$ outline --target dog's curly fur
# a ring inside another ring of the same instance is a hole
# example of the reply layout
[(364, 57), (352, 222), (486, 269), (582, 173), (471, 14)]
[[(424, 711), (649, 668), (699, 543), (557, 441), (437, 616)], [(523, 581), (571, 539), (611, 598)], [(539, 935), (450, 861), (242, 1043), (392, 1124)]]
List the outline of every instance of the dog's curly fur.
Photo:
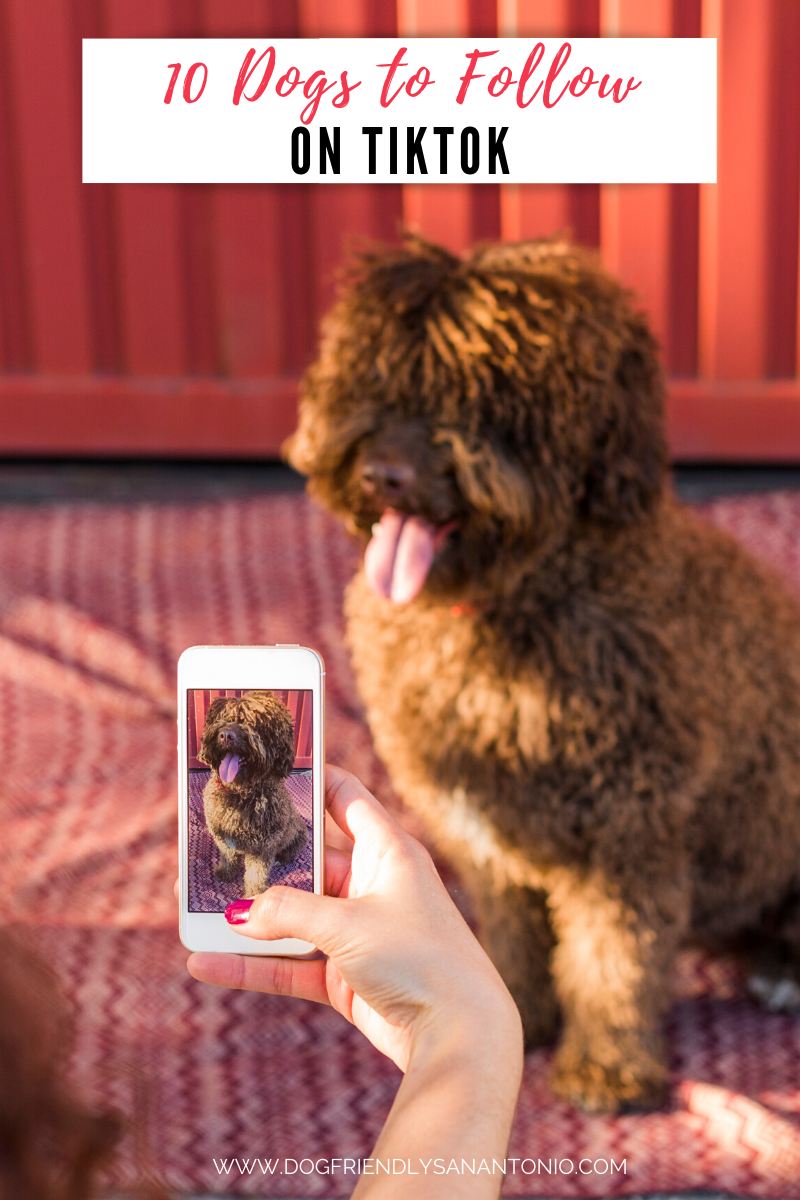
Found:
[[(388, 507), (447, 530), (421, 593), (404, 607), (374, 596), (359, 573), (346, 600), (354, 665), (375, 741), (399, 792), (422, 816), (475, 893), (482, 939), (520, 1006), (530, 1045), (550, 1039), (564, 1025), (553, 1078), (557, 1093), (595, 1112), (658, 1104), (665, 1095), (664, 1017), (675, 950), (689, 937), (713, 946), (771, 937), (789, 972), (800, 959), (800, 612), (778, 581), (726, 535), (695, 519), (670, 493), (660, 370), (648, 323), (594, 257), (560, 241), (484, 247), (461, 259), (420, 240), (362, 257), (327, 322), (319, 360), (308, 372), (291, 461), (309, 476), (309, 490), (365, 538)], [(385, 487), (364, 469), (375, 462), (398, 468)]]
[[(239, 876), (244, 863), (244, 897), (256, 897), (268, 887), (270, 873), (276, 861), (290, 863), (301, 853), (308, 840), (307, 828), (296, 810), (284, 780), (291, 773), (295, 757), (292, 716), (287, 707), (268, 690), (247, 691), (241, 698), (219, 697), (212, 702), (207, 713), (198, 757), (213, 769), (203, 793), (206, 824), (221, 854), (214, 874), (222, 881), (232, 882)], [(220, 764), (232, 753), (240, 759), (234, 780), (224, 784), (219, 774)]]

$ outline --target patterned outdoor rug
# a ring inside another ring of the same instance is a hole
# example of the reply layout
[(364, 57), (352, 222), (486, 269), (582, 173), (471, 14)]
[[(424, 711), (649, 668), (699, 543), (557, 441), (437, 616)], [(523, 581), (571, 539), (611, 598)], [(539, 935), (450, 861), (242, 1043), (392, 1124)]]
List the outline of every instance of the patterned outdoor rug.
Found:
[[(313, 1165), (368, 1155), (396, 1089), (399, 1074), (334, 1012), (290, 1000), (221, 991), (192, 982), (185, 972), (172, 891), (176, 868), (174, 664), (181, 650), (192, 643), (304, 642), (318, 648), (327, 662), (328, 756), (353, 770), (384, 798), (392, 799), (360, 714), (342, 641), (341, 591), (354, 566), (353, 551), (336, 525), (296, 495), (211, 503), (21, 507), (0, 509), (0, 702), (4, 715), (0, 906), (59, 971), (77, 1012), (76, 1077), (95, 1100), (137, 1115), (141, 1133), (126, 1146), (116, 1185), (122, 1190), (153, 1165), (175, 1190), (247, 1195), (336, 1196), (349, 1195), (355, 1176)], [(800, 1200), (800, 1018), (762, 1013), (747, 1000), (731, 963), (685, 954), (678, 970), (670, 1027), (674, 1088), (670, 1111), (612, 1119), (584, 1117), (552, 1099), (547, 1088), (547, 1053), (530, 1056), (510, 1154), (517, 1161), (505, 1187), (508, 1195), (603, 1196), (703, 1188), (748, 1196)], [(782, 571), (800, 596), (800, 495), (773, 494), (712, 504), (705, 511)]]

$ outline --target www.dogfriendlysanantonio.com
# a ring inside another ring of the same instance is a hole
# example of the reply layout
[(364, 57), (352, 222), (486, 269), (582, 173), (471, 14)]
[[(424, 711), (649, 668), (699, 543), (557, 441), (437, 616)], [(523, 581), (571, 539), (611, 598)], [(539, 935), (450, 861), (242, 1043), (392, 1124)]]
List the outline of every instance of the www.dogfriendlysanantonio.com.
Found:
[(213, 1158), (212, 1163), (218, 1175), (228, 1177), (260, 1175), (267, 1176), (316, 1175), (320, 1176), (343, 1175), (483, 1175), (557, 1175), (566, 1176), (589, 1175), (627, 1175), (626, 1160), (582, 1158), (578, 1160), (549, 1158), (459, 1159), (432, 1158), (427, 1160), (395, 1157), (386, 1159), (345, 1157), (339, 1158), (255, 1158)]

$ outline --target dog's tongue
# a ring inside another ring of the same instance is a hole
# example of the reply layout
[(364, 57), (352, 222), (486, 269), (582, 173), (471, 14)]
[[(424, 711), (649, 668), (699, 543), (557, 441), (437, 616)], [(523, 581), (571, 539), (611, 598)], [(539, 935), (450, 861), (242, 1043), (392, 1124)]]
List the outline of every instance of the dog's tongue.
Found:
[(376, 594), (397, 604), (407, 603), (414, 599), (423, 586), (435, 553), (435, 528), (420, 518), (407, 516), (388, 509), (375, 527), (365, 554), (365, 571), (368, 584)]
[(223, 759), (219, 767), (219, 775), (223, 783), (228, 784), (232, 783), (235, 778), (239, 768), (240, 759), (239, 756), (228, 754)]

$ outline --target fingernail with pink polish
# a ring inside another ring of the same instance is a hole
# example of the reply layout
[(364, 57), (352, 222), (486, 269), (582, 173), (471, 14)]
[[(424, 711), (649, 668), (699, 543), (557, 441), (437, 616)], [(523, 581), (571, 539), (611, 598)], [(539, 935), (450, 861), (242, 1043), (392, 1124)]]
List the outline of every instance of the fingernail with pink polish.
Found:
[(247, 922), (252, 904), (254, 899), (241, 899), (230, 903), (226, 908), (224, 914), (226, 919), (229, 924), (236, 925), (243, 924)]

